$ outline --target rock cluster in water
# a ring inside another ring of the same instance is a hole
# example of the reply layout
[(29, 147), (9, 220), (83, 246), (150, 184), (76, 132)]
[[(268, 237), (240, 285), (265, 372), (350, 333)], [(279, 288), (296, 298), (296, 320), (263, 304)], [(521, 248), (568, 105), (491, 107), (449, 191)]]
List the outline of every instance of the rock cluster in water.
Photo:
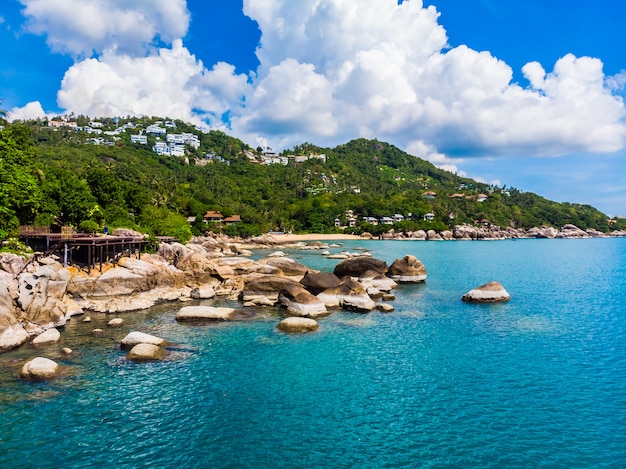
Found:
[[(59, 328), (74, 316), (90, 312), (117, 314), (125, 311), (145, 309), (164, 301), (217, 298), (240, 301), (244, 308), (231, 308), (207, 306), (183, 306), (176, 315), (177, 322), (237, 320), (246, 314), (241, 312), (248, 306), (282, 305), (290, 316), (315, 319), (328, 314), (336, 307), (365, 313), (376, 309), (392, 312), (393, 306), (379, 302), (392, 300), (391, 290), (397, 287), (398, 282), (423, 282), (427, 275), (422, 264), (412, 256), (396, 261), (391, 271), (396, 280), (390, 276), (387, 262), (373, 258), (367, 252), (345, 253), (346, 258), (339, 262), (333, 272), (318, 272), (283, 255), (271, 255), (258, 261), (250, 259), (251, 249), (272, 246), (258, 241), (246, 244), (215, 236), (194, 238), (189, 244), (161, 244), (158, 253), (141, 255), (141, 259), (122, 257), (116, 265), (104, 265), (102, 269), (87, 270), (63, 266), (57, 258), (24, 257), (13, 254), (0, 254), (0, 352), (16, 348), (32, 339), (33, 345), (54, 343), (60, 340)], [(161, 359), (165, 354), (151, 347), (142, 347), (127, 355), (133, 360)], [(164, 348), (160, 340), (136, 335), (133, 342), (130, 337), (121, 346), (130, 351), (141, 343)], [(301, 244), (289, 247), (321, 250), (330, 246), (319, 243)], [(124, 323), (122, 317), (115, 317), (106, 324), (110, 328), (120, 328)], [(95, 337), (106, 335), (105, 329), (92, 329), (91, 335)]]

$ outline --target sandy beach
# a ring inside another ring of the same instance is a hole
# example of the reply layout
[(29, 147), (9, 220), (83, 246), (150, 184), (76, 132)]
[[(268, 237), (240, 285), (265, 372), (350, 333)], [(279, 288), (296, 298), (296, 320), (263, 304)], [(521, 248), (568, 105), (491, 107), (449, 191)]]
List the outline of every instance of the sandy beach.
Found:
[(270, 233), (272, 237), (278, 241), (287, 242), (312, 241), (320, 241), (343, 240), (355, 240), (364, 239), (359, 236), (347, 234), (280, 234)]

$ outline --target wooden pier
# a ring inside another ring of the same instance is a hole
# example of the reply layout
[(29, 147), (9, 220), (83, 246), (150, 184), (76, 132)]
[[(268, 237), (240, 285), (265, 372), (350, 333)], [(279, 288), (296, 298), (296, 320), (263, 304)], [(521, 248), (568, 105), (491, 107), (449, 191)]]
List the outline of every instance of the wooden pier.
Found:
[(20, 227), (20, 238), (35, 251), (41, 251), (48, 255), (56, 255), (62, 260), (64, 267), (72, 264), (85, 269), (89, 272), (99, 266), (100, 273), (104, 263), (117, 263), (118, 258), (136, 256), (139, 260), (144, 246), (152, 242), (141, 236), (118, 236), (74, 233), (67, 229), (60, 233), (50, 233), (48, 227)]

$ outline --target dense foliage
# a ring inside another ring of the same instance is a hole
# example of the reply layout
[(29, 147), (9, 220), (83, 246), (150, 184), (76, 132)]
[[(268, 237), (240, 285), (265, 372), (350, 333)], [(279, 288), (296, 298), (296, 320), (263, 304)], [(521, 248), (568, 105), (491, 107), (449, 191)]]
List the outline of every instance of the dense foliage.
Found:
[[(149, 136), (148, 145), (132, 144), (129, 135), (155, 122), (156, 118), (128, 118), (111, 121), (100, 120), (103, 130), (113, 130), (130, 121), (135, 123), (134, 129), (119, 133), (108, 145), (89, 144), (92, 136), (67, 127), (51, 127), (44, 120), (6, 124), (0, 134), (0, 240), (16, 234), (19, 225), (73, 226), (77, 229), (92, 232), (119, 227), (133, 228), (155, 235), (173, 236), (184, 241), (206, 229), (222, 230), (231, 235), (249, 236), (272, 230), (326, 232), (336, 230), (336, 219), (345, 227), (353, 215), (358, 221), (352, 231), (380, 232), (392, 227), (364, 223), (363, 217), (392, 217), (398, 213), (406, 218), (394, 228), (408, 230), (421, 228), (441, 230), (462, 223), (478, 223), (525, 228), (543, 225), (562, 226), (570, 222), (580, 227), (608, 231), (607, 216), (590, 206), (552, 202), (535, 194), (504, 187), (489, 186), (439, 169), (430, 163), (405, 153), (392, 145), (374, 140), (358, 139), (332, 149), (306, 143), (284, 152), (282, 156), (325, 155), (326, 158), (290, 159), (288, 164), (260, 164), (263, 148), (252, 149), (239, 140), (217, 131), (204, 133), (180, 121), (175, 122), (177, 132), (192, 132), (200, 137), (200, 148), (187, 147), (185, 157), (160, 156), (151, 150), (157, 137)], [(225, 216), (239, 214), (242, 222), (232, 225), (205, 224), (202, 216), (209, 210), (219, 211)], [(85, 126), (89, 121), (85, 116), (74, 117), (79, 126)], [(622, 219), (614, 221), (613, 228), (625, 228)], [(196, 222), (188, 223), (188, 217), (196, 217)]]

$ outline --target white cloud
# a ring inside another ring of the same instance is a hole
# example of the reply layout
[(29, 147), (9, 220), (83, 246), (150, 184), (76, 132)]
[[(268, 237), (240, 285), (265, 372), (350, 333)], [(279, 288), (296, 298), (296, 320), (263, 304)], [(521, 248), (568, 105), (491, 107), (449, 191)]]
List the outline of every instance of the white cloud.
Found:
[(157, 54), (137, 58), (118, 54), (111, 51), (103, 53), (99, 59), (87, 59), (72, 66), (65, 74), (58, 96), (59, 105), (71, 112), (93, 116), (154, 115), (183, 119), (201, 125), (201, 118), (221, 126), (220, 115), (239, 105), (248, 85), (246, 75), (235, 75), (232, 65), (218, 63), (209, 71), (182, 44), (182, 40), (175, 40), (171, 49), (159, 49)]
[(169, 45), (174, 39), (183, 37), (186, 33), (190, 19), (185, 0), (135, 0), (131, 2), (124, 0), (20, 0), (25, 7), (23, 13), (28, 19), (26, 27), (29, 32), (46, 35), (48, 44), (53, 51), (71, 54), (76, 57), (90, 57), (94, 51), (98, 54), (107, 49), (115, 49), (123, 53), (142, 54), (157, 36)]
[[(244, 135), (263, 135), (275, 146), (299, 143), (304, 139), (323, 144), (336, 144), (359, 136), (376, 137), (406, 148), (414, 141), (421, 141), (449, 156), (520, 155), (529, 156), (563, 155), (573, 151), (614, 152), (624, 147), (626, 113), (622, 99), (610, 92), (623, 82), (621, 76), (609, 78), (603, 75), (601, 60), (567, 54), (557, 62), (549, 73), (534, 61), (522, 69), (532, 86), (525, 88), (513, 82), (511, 67), (488, 52), (478, 52), (464, 46), (448, 49), (445, 30), (438, 23), (438, 14), (433, 6), (424, 9), (420, 0), (406, 0), (399, 6), (396, 0), (371, 0), (355, 2), (336, 0), (302, 0), (295, 2), (272, 0), (244, 0), (244, 12), (259, 24), (263, 36), (257, 54), (261, 63), (254, 86), (256, 95), (263, 93), (262, 103), (280, 103), (280, 109), (292, 108), (282, 117), (297, 120), (297, 133), (288, 125), (265, 125), (277, 120), (274, 106), (249, 106), (233, 121), (233, 130)], [(294, 95), (292, 91), (310, 86), (313, 73), (323, 85), (323, 97), (316, 93)], [(288, 60), (292, 71), (299, 68), (303, 73), (289, 75), (287, 86), (273, 86)], [(298, 116), (298, 108), (304, 113), (321, 103), (324, 112)]]
[(11, 121), (20, 120), (27, 120), (41, 118), (45, 118), (46, 114), (41, 105), (39, 101), (30, 102), (22, 107), (16, 107), (10, 110), (7, 114), (7, 119)]

